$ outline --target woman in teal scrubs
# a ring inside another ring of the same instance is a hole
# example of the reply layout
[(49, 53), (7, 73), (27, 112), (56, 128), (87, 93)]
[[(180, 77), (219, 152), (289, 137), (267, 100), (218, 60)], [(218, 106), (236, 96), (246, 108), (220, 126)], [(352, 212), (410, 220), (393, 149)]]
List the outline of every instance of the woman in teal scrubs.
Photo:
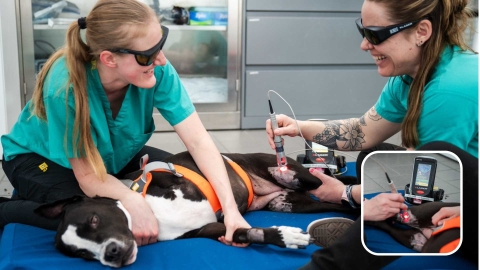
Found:
[[(136, 0), (100, 0), (86, 18), (81, 18), (70, 26), (67, 32), (66, 46), (52, 55), (38, 76), (33, 98), (23, 110), (11, 133), (1, 137), (4, 154), (2, 165), (6, 175), (17, 192), (12, 201), (0, 203), (0, 227), (13, 222), (23, 223), (56, 230), (59, 220), (51, 221), (35, 216), (33, 211), (38, 205), (81, 194), (108, 197), (121, 201), (132, 216), (133, 226), (132, 230), (138, 245), (157, 242), (158, 224), (152, 212), (141, 195), (130, 190), (120, 181), (127, 173), (137, 170), (140, 157), (147, 153), (152, 161), (160, 161), (169, 156), (169, 153), (145, 145), (155, 129), (152, 113), (155, 107), (173, 127), (216, 192), (222, 205), (227, 231), (226, 237), (219, 240), (227, 244), (231, 244), (233, 232), (237, 227), (250, 228), (238, 211), (222, 158), (201, 122), (195, 109), (175, 70), (165, 57), (162, 48), (168, 34), (168, 29), (160, 24), (152, 9)], [(87, 42), (83, 42), (80, 33), (84, 28)]]
[[(450, 151), (459, 157), (463, 166), (463, 230), (469, 234), (463, 241), (459, 251), (467, 258), (478, 265), (478, 78), (478, 55), (466, 43), (464, 33), (474, 12), (468, 5), (469, 0), (446, 0), (438, 1), (416, 0), (364, 0), (360, 17), (354, 22), (362, 37), (360, 48), (371, 55), (381, 76), (390, 77), (375, 105), (361, 117), (341, 120), (334, 120), (322, 122), (298, 121), (283, 115), (277, 117), (279, 129), (275, 129), (275, 135), (299, 136), (301, 132), (306, 139), (341, 151), (361, 151), (357, 160), (357, 175), (360, 180), (362, 160), (372, 151), (393, 151), (405, 148), (383, 142), (398, 132), (402, 133), (402, 145), (407, 148), (421, 150)], [(324, 221), (335, 234), (319, 235), (326, 239), (337, 239), (331, 245), (315, 252), (310, 263), (301, 269), (379, 269), (397, 258), (390, 256), (375, 256), (366, 251), (361, 242), (361, 220), (359, 219), (341, 235), (342, 228), (334, 226), (335, 218)], [(364, 204), (364, 219), (367, 214), (371, 220), (381, 220), (403, 209), (403, 199), (396, 194), (383, 194), (382, 198), (361, 202), (361, 185), (347, 187), (334, 178), (314, 172), (317, 177), (321, 177), (322, 185), (311, 193), (322, 200), (338, 203), (344, 201), (356, 208), (360, 202)], [(268, 119), (266, 127), (271, 147), (274, 148), (273, 131)], [(448, 210), (454, 215), (459, 214), (459, 209), (443, 209)], [(379, 214), (373, 219), (373, 213)]]

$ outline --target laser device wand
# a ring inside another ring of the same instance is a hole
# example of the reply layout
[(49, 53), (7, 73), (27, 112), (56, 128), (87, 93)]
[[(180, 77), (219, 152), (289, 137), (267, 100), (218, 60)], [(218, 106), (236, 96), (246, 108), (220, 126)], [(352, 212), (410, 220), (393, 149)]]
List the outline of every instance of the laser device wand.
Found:
[[(281, 137), (277, 135), (274, 135), (274, 141), (276, 153), (278, 167), (281, 169), (285, 170), (287, 165), (287, 161), (283, 146)], [(272, 131), (279, 128), (276, 120), (275, 112), (274, 111), (270, 100), (268, 100), (269, 104), (270, 112), (270, 116), (272, 127)]]
[(388, 183), (391, 188), (391, 193), (398, 193), (398, 192), (393, 182), (389, 177), (389, 176), (386, 171), (385, 174), (387, 178)]
[[(398, 191), (393, 182), (390, 178), (387, 172), (385, 170), (385, 174), (390, 187), (391, 187), (391, 193), (398, 193)], [(400, 217), (403, 223), (408, 223), (409, 221), (409, 214), (407, 211), (401, 210), (400, 211)]]

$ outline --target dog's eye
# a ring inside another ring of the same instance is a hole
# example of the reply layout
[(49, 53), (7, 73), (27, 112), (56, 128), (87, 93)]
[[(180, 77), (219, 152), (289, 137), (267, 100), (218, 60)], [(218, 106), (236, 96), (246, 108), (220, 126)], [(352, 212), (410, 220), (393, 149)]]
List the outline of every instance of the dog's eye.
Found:
[(76, 256), (81, 257), (85, 257), (87, 254), (88, 253), (84, 250), (82, 249), (80, 249), (76, 251), (75, 254)]
[(93, 215), (90, 219), (90, 226), (93, 228), (97, 228), (99, 223), (99, 217), (97, 215)]
[(91, 260), (94, 259), (94, 255), (89, 251), (85, 249), (79, 249), (75, 251), (74, 254), (75, 257), (79, 257), (87, 260)]

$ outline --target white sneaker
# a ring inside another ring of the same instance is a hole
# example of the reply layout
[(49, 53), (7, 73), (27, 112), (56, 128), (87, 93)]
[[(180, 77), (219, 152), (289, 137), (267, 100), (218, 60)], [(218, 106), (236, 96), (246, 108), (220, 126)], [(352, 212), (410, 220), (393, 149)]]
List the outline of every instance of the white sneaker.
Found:
[(325, 248), (329, 246), (351, 226), (355, 222), (352, 220), (347, 218), (337, 217), (333, 217), (331, 218), (325, 218), (316, 220), (310, 223), (307, 228), (307, 231), (314, 240), (314, 244)]

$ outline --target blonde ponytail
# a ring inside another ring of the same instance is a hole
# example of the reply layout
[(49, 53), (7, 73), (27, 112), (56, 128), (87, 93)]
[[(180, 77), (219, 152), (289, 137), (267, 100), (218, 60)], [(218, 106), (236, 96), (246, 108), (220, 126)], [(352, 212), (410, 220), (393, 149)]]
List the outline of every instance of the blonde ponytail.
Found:
[[(101, 51), (114, 48), (128, 48), (133, 40), (139, 36), (146, 35), (145, 27), (152, 19), (156, 17), (154, 11), (146, 5), (136, 0), (99, 0), (85, 19), (86, 25), (86, 44), (82, 39), (80, 33), (81, 29), (77, 22), (72, 23), (67, 30), (65, 47), (59, 50), (50, 57), (38, 75), (30, 107), (31, 113), (41, 119), (48, 121), (45, 110), (45, 105), (43, 99), (43, 86), (46, 75), (55, 61), (64, 55), (69, 73), (69, 80), (66, 86), (66, 110), (68, 111), (69, 88), (71, 87), (75, 102), (75, 114), (72, 142), (67, 142), (67, 129), (65, 133), (65, 151), (67, 147), (67, 143), (71, 143), (75, 157), (85, 158), (99, 179), (105, 180), (107, 172), (104, 163), (91, 135), (91, 129), (89, 103), (86, 78), (85, 64), (98, 57)], [(67, 128), (69, 119), (67, 114)]]

